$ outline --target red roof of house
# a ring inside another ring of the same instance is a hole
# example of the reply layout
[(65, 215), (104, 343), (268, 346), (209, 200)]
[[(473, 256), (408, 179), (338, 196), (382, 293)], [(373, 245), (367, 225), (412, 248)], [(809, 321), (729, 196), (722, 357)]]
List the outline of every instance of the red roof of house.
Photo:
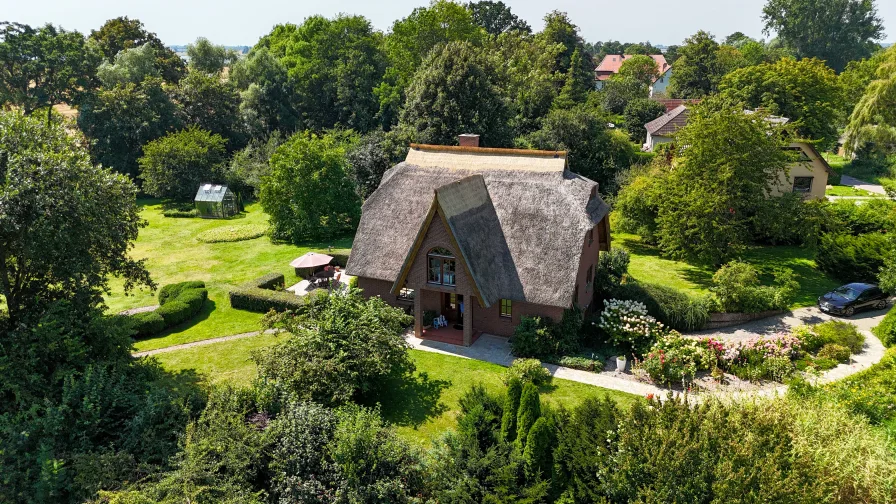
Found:
[[(596, 69), (597, 76), (597, 80), (606, 80), (612, 75), (618, 73), (619, 69), (624, 61), (634, 55), (616, 55), (606, 55)], [(670, 66), (666, 61), (665, 57), (661, 54), (649, 55), (656, 63), (662, 75)]]

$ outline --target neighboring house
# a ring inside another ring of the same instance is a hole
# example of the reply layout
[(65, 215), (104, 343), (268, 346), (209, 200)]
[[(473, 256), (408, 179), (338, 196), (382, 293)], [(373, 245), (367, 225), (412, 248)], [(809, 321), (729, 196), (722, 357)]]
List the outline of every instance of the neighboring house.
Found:
[[(604, 82), (619, 72), (623, 62), (634, 55), (606, 55), (595, 70), (596, 89), (601, 89)], [(650, 86), (650, 93), (651, 97), (655, 93), (664, 93), (669, 83), (672, 73), (672, 66), (666, 62), (665, 57), (661, 54), (649, 55), (656, 62), (660, 75)]]
[[(779, 195), (792, 192), (803, 193), (807, 198), (816, 199), (824, 199), (828, 177), (835, 173), (827, 162), (818, 152), (811, 143), (800, 141), (793, 141), (785, 149), (796, 152), (798, 159), (789, 165), (789, 170), (785, 173), (781, 173), (778, 184), (772, 189), (772, 195)], [(645, 125), (647, 132), (647, 140), (644, 146), (647, 150), (653, 152), (658, 145), (672, 141), (674, 133), (687, 124), (688, 113), (686, 105), (679, 106)], [(766, 119), (772, 123), (782, 124), (788, 122), (788, 118), (771, 116)]]
[[(559, 321), (565, 310), (575, 307), (587, 309), (592, 302), (594, 277), (599, 251), (610, 248), (609, 208), (597, 192), (597, 183), (567, 170), (566, 152), (479, 148), (477, 136), (462, 137), (461, 147), (412, 144), (405, 161), (387, 171), (379, 187), (365, 202), (346, 272), (358, 278), (358, 285), (368, 296), (378, 296), (393, 306), (413, 307), (415, 335), (469, 346), (481, 332), (510, 337), (523, 316), (543, 316)], [(438, 329), (424, 328), (424, 314), (444, 316), (449, 326)]]
[(658, 118), (645, 124), (647, 132), (647, 138), (644, 146), (647, 151), (653, 152), (658, 144), (671, 142), (674, 134), (676, 132), (687, 123), (688, 113), (688, 108), (684, 105), (679, 105)]

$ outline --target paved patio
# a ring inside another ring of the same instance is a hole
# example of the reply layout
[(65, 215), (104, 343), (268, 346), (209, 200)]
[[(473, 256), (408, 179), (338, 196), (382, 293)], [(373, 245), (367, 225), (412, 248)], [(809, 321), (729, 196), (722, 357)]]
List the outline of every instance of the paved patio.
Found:
[[(294, 293), (299, 296), (303, 296), (314, 290), (319, 289), (319, 287), (312, 287), (310, 282), (307, 280), (303, 280), (285, 289)], [(340, 271), (340, 276), (338, 282), (343, 284), (347, 287), (353, 277), (344, 273), (344, 271)]]

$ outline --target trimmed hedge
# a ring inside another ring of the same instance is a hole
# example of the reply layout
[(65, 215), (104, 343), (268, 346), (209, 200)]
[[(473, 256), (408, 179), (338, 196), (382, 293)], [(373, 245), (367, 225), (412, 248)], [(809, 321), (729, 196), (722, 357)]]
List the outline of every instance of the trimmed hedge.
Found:
[(130, 324), (135, 333), (135, 338), (141, 338), (151, 336), (165, 330), (165, 321), (161, 315), (154, 311), (152, 312), (144, 312), (135, 314), (129, 317)]
[(162, 287), (158, 294), (158, 300), (160, 305), (165, 305), (167, 301), (178, 297), (183, 290), (188, 289), (204, 289), (206, 286), (203, 281), (187, 281), (174, 284), (169, 284)]
[(159, 333), (164, 330), (187, 321), (199, 313), (208, 297), (208, 292), (203, 281), (187, 281), (179, 283), (166, 285), (161, 288), (158, 294), (159, 308), (152, 312), (139, 313), (131, 316), (132, 326), (135, 331), (135, 338), (141, 338), (151, 336)]
[(236, 309), (265, 313), (271, 310), (279, 311), (294, 310), (301, 308), (304, 303), (303, 298), (289, 292), (282, 291), (285, 285), (285, 278), (283, 274), (277, 273), (270, 273), (229, 291), (229, 297), (231, 306)]
[(893, 307), (887, 314), (878, 326), (874, 328), (872, 332), (878, 337), (885, 346), (892, 346), (896, 345), (896, 307)]

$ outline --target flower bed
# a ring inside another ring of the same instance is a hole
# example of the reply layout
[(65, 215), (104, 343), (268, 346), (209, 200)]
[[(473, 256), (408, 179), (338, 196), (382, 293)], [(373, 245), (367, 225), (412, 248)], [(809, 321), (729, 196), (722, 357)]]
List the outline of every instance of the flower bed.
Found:
[(207, 230), (198, 234), (196, 238), (199, 242), (208, 243), (233, 242), (248, 240), (258, 238), (265, 235), (269, 229), (267, 225), (248, 224), (250, 225), (245, 225), (223, 226)]

